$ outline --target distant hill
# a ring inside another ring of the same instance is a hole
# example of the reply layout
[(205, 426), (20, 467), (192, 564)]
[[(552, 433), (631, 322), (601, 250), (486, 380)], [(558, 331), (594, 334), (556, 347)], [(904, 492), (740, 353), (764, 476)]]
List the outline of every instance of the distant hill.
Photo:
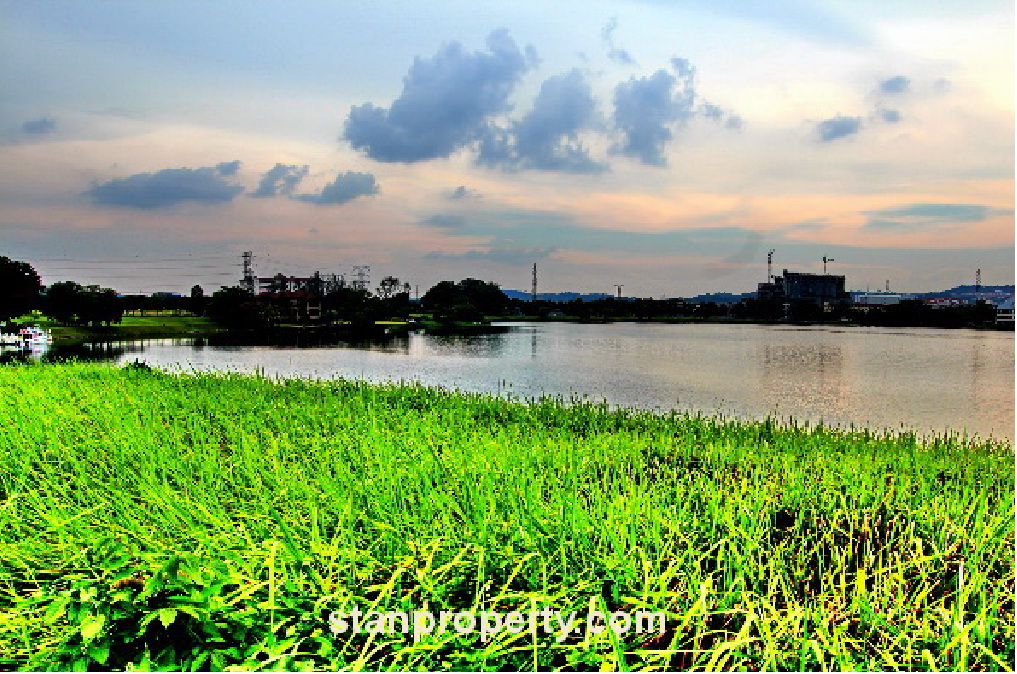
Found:
[[(922, 298), (945, 297), (963, 299), (975, 299), (978, 294), (976, 291), (976, 287), (973, 285), (961, 285), (944, 291), (920, 293), (909, 293), (916, 298)], [(1013, 296), (1015, 293), (1015, 285), (983, 285), (981, 289), (981, 295), (987, 299), (991, 296)]]
[[(585, 301), (590, 301), (611, 298), (613, 295), (602, 293), (581, 293), (571, 292), (549, 293), (541, 293), (537, 292), (537, 300), (557, 302), (568, 302), (577, 299)], [(531, 293), (517, 290), (502, 290), (511, 299), (516, 299), (527, 300), (531, 299)]]
[(687, 298), (686, 301), (693, 303), (704, 303), (711, 302), (717, 304), (733, 304), (749, 298), (755, 298), (756, 292), (749, 292), (737, 294), (722, 292), (710, 293), (702, 294)]
[[(691, 303), (700, 303), (731, 304), (755, 297), (756, 293), (754, 292), (736, 293), (721, 292), (700, 294), (695, 296), (682, 298)], [(908, 297), (919, 299), (930, 298), (952, 298), (974, 300), (977, 296), (975, 285), (961, 285), (947, 290), (921, 293), (903, 293)], [(544, 301), (559, 302), (567, 302), (575, 300), (591, 301), (612, 298), (611, 294), (597, 293), (558, 292), (560, 293), (538, 293), (537, 298)], [(986, 299), (1000, 299), (1007, 296), (1012, 297), (1015, 293), (1015, 285), (986, 285), (981, 288), (981, 296)], [(510, 299), (529, 300), (531, 296), (529, 292), (514, 290), (502, 290)], [(633, 297), (621, 297), (622, 300), (631, 301)], [(861, 291), (852, 291), (853, 295)]]

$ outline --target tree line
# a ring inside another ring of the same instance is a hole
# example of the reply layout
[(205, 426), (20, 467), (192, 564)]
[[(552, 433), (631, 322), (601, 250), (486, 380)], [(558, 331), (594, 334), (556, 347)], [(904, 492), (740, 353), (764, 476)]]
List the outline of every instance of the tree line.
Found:
[(184, 311), (209, 318), (227, 327), (254, 327), (290, 322), (344, 322), (356, 325), (374, 325), (377, 320), (405, 319), (422, 309), (441, 322), (482, 321), (485, 317), (507, 314), (512, 303), (496, 284), (474, 279), (441, 282), (432, 287), (417, 303), (411, 302), (409, 286), (393, 276), (386, 276), (373, 293), (365, 288), (345, 284), (329, 287), (324, 285), (294, 292), (273, 288), (268, 292), (256, 294), (240, 286), (224, 286), (207, 297), (200, 285), (193, 286), (188, 296), (156, 292), (149, 295), (119, 295), (114, 289), (64, 280), (45, 287), (32, 264), (0, 256), (0, 322), (5, 322), (38, 310), (63, 325), (107, 326), (121, 322), (126, 311)]
[(344, 323), (367, 326), (382, 320), (404, 320), (417, 313), (444, 324), (469, 323), (502, 316), (567, 317), (579, 320), (649, 320), (673, 318), (743, 320), (757, 322), (827, 322), (844, 321), (865, 325), (899, 327), (912, 326), (949, 328), (994, 325), (995, 309), (988, 303), (933, 308), (916, 299), (886, 306), (862, 308), (841, 301), (826, 311), (811, 301), (784, 302), (751, 298), (727, 305), (710, 302), (690, 303), (681, 299), (613, 298), (560, 301), (510, 299), (496, 283), (469, 278), (456, 282), (443, 280), (430, 288), (416, 303), (410, 300), (409, 286), (393, 276), (386, 276), (373, 294), (366, 288), (343, 284), (295, 292), (280, 291), (257, 294), (238, 286), (223, 287), (208, 296), (196, 284), (187, 296), (165, 293), (119, 296), (114, 289), (65, 281), (44, 287), (33, 266), (0, 255), (0, 321), (7, 321), (37, 309), (62, 324), (94, 326), (118, 324), (126, 311), (177, 310), (205, 316), (228, 328), (251, 328), (282, 323)]

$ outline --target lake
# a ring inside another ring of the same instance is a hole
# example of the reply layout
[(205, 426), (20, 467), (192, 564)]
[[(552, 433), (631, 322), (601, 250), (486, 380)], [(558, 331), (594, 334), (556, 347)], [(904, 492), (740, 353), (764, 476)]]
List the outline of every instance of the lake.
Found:
[(308, 348), (213, 346), (194, 340), (164, 340), (94, 347), (96, 357), (125, 362), (140, 360), (161, 368), (261, 372), (270, 375), (324, 378), (341, 377), (375, 381), (411, 381), (469, 391), (526, 397), (550, 396), (581, 397), (611, 405), (660, 410), (692, 410), (751, 418), (772, 416), (846, 426), (914, 430), (923, 434), (951, 431), (1014, 441), (1014, 332), (896, 328), (720, 324), (677, 325), (620, 323), (601, 325), (562, 323), (516, 323), (505, 333), (474, 336), (442, 336), (415, 334), (360, 343)]

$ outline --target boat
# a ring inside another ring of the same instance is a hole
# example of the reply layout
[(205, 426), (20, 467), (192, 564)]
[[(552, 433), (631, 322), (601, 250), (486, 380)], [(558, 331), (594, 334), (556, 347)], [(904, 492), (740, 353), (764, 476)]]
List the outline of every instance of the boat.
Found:
[(33, 326), (22, 328), (16, 333), (0, 333), (0, 346), (11, 346), (27, 350), (44, 347), (52, 343), (53, 339), (51, 334), (48, 330)]

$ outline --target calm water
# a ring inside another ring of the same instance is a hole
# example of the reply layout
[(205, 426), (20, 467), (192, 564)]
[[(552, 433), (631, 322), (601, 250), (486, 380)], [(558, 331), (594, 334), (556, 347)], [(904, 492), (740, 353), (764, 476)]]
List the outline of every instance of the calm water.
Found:
[(652, 409), (689, 409), (755, 418), (771, 415), (843, 425), (914, 429), (922, 433), (950, 430), (1014, 440), (1014, 333), (964, 330), (804, 327), (745, 325), (671, 325), (518, 323), (508, 333), (467, 337), (442, 337), (419, 334), (364, 344), (311, 348), (237, 347), (200, 346), (189, 340), (166, 340), (115, 347), (105, 357), (123, 362), (137, 359), (159, 367), (264, 372), (269, 375), (358, 378), (373, 381), (413, 381), (472, 391), (531, 397), (543, 395), (579, 396), (616, 405)]

